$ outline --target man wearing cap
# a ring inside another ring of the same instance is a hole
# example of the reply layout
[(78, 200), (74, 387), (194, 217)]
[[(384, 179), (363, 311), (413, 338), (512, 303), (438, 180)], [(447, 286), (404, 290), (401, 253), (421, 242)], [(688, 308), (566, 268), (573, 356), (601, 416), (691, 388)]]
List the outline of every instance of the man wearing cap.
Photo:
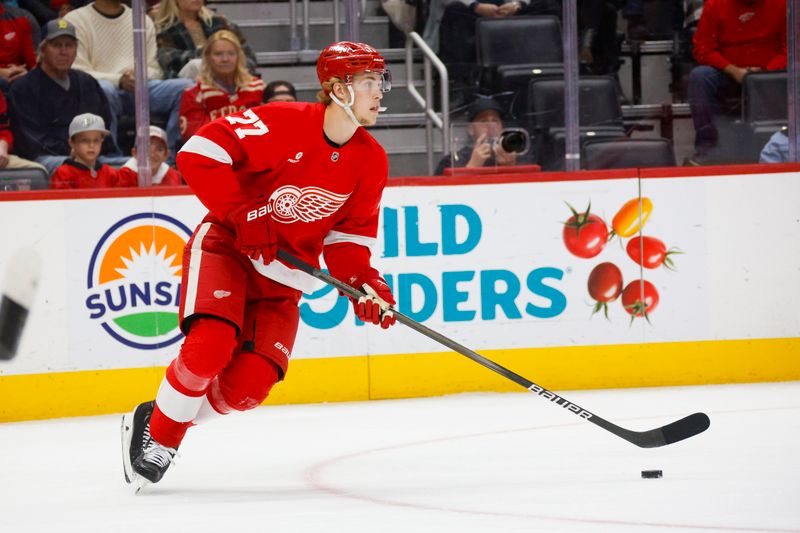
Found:
[[(118, 117), (135, 115), (135, 98), (133, 20), (132, 10), (119, 0), (98, 0), (65, 14), (65, 19), (75, 25), (79, 41), (75, 67), (95, 77), (106, 94), (112, 113), (109, 125), (115, 139)], [(158, 63), (155, 27), (150, 17), (144, 17), (147, 78), (147, 90), (151, 114), (167, 117), (166, 131), (168, 136), (170, 150), (175, 153), (180, 140), (179, 117), (180, 100), (184, 90), (194, 85), (194, 81), (186, 78), (162, 79), (163, 73)]]
[[(39, 47), (40, 63), (27, 74), (14, 82), (11, 87), (9, 106), (12, 130), (15, 138), (15, 150), (18, 155), (37, 162), (45, 166), (50, 174), (68, 158), (70, 153), (68, 127), (74, 116), (84, 113), (92, 113), (101, 117), (106, 124), (110, 122), (111, 114), (107, 100), (97, 81), (89, 75), (72, 68), (77, 53), (77, 41), (75, 27), (63, 19), (54, 19), (45, 26), (45, 35)], [(100, 160), (111, 165), (122, 165), (126, 158), (121, 157), (111, 138), (107, 137), (104, 141), (100, 153)]]
[(472, 142), (463, 147), (453, 154), (444, 155), (434, 174), (441, 175), (446, 167), (465, 168), (473, 168), (497, 166), (509, 166), (531, 162), (530, 156), (506, 152), (497, 140), (504, 128), (503, 119), (505, 112), (502, 106), (493, 98), (479, 96), (469, 107), (468, 117), (469, 123), (467, 131)]

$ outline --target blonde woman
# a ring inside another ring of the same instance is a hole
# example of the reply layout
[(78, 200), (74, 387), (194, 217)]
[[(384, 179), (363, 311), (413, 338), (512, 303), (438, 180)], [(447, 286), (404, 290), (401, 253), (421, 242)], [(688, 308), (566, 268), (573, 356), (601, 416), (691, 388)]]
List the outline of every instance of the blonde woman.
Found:
[(232, 31), (236, 36), (247, 59), (247, 68), (255, 73), (256, 59), (255, 55), (246, 42), (239, 28), (224, 17), (213, 12), (204, 5), (204, 0), (161, 0), (156, 12), (155, 21), (157, 32), (158, 60), (166, 78), (184, 77), (195, 79), (202, 51), (209, 37), (216, 32), (223, 29)]
[(220, 30), (209, 37), (203, 51), (199, 79), (195, 86), (185, 91), (182, 97), (180, 111), (180, 124), (182, 140), (186, 141), (203, 125), (216, 119), (261, 104), (265, 87), (262, 80), (251, 75), (246, 66), (245, 56), (236, 33), (228, 30)]

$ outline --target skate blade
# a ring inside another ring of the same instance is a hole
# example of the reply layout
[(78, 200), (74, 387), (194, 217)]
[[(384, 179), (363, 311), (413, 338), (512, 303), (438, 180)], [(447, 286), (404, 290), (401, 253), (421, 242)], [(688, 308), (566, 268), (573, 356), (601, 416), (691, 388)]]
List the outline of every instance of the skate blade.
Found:
[(135, 475), (133, 479), (132, 484), (134, 488), (134, 494), (137, 495), (141, 494), (141, 493), (145, 487), (151, 484), (150, 481), (143, 477), (144, 476)]
[(133, 414), (126, 414), (122, 417), (121, 428), (121, 442), (123, 466), (123, 472), (126, 483), (131, 484), (137, 476), (133, 471), (130, 456), (130, 450), (132, 435), (132, 430)]

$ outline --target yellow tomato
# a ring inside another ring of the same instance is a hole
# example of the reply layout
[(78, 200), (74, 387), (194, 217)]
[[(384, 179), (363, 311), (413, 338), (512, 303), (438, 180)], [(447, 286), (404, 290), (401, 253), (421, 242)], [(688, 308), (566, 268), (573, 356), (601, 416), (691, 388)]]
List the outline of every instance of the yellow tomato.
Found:
[(624, 204), (614, 217), (612, 221), (612, 227), (615, 234), (624, 238), (630, 237), (640, 231), (648, 219), (652, 211), (653, 205), (650, 199), (646, 197), (641, 197), (641, 219), (640, 216), (640, 207), (639, 198), (632, 199)]

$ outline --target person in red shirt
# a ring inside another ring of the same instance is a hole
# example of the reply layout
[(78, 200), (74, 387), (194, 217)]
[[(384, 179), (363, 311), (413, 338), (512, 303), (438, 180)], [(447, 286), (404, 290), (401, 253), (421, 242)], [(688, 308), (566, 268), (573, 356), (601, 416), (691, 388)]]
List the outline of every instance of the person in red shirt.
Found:
[(36, 55), (33, 43), (31, 23), (28, 19), (8, 12), (0, 2), (0, 51), (0, 91), (7, 92), (10, 83), (25, 74), (36, 66)]
[(180, 115), (181, 138), (185, 141), (197, 132), (200, 127), (220, 117), (241, 111), (261, 104), (265, 87), (264, 81), (254, 77), (247, 70), (246, 57), (236, 34), (228, 30), (219, 30), (210, 36), (204, 48), (199, 80), (195, 86), (185, 91), (181, 100)]
[(786, 0), (706, 0), (693, 42), (693, 54), (699, 65), (691, 71), (688, 82), (688, 96), (695, 129), (695, 155), (690, 159), (689, 164), (700, 164), (717, 145), (718, 133), (714, 121), (714, 115), (718, 114), (720, 100), (723, 95), (737, 92), (746, 74), (752, 71), (785, 69), (787, 64), (787, 43)]
[(74, 189), (124, 187), (136, 186), (135, 180), (131, 182), (121, 179), (116, 169), (98, 161), (103, 141), (110, 133), (106, 128), (102, 117), (89, 113), (85, 113), (75, 116), (69, 125), (69, 143), (71, 150), (71, 157), (55, 170), (51, 178), (50, 186), (54, 189)]
[(391, 88), (391, 78), (382, 56), (372, 47), (362, 43), (340, 42), (324, 48), (316, 65), (321, 88), (318, 103), (270, 103), (218, 119), (202, 127), (181, 149), (176, 161), (189, 186), (209, 211), (187, 244), (183, 260), (180, 307), (181, 327), (186, 337), (178, 356), (169, 366), (154, 402), (143, 403), (122, 419), (124, 478), (138, 487), (161, 480), (188, 428), (207, 417), (255, 408), (263, 402), (273, 385), (285, 377), (297, 332), (301, 292), (313, 290), (317, 280), (276, 258), (278, 247), (316, 266), (322, 253), (330, 274), (365, 293), (353, 305), (358, 318), (387, 328), (395, 323), (392, 290), (371, 263), (370, 247), (376, 242), (381, 195), (388, 178), (388, 159), (382, 146), (362, 127), (376, 124), (383, 94)]
[[(166, 163), (169, 156), (168, 140), (166, 132), (162, 128), (150, 125), (149, 130), (149, 155), (151, 174), (151, 185), (161, 185), (174, 186), (183, 184), (180, 174)], [(146, 185), (141, 182), (138, 170), (137, 149), (132, 147), (132, 156), (119, 170), (120, 180), (130, 183), (135, 183), (141, 186)]]

